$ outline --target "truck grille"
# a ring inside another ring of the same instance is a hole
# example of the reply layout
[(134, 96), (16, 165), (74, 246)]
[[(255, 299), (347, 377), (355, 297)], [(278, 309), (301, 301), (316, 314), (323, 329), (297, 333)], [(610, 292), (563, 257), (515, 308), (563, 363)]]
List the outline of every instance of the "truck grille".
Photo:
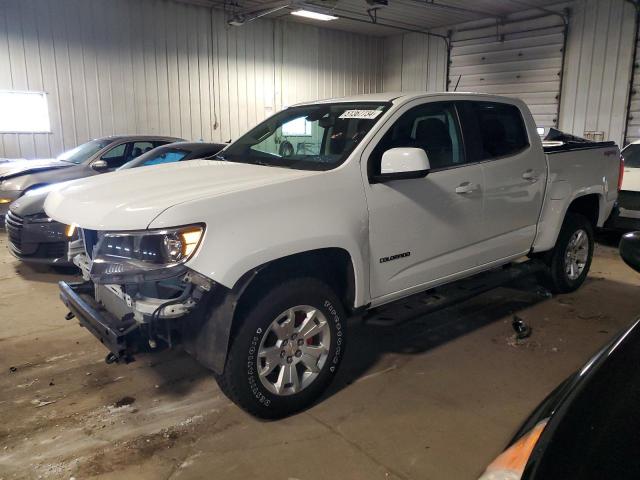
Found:
[(9, 240), (15, 250), (19, 253), (21, 252), (22, 244), (22, 232), (24, 224), (24, 221), (22, 217), (13, 213), (14, 212), (9, 211), (5, 218), (5, 223), (8, 235)]

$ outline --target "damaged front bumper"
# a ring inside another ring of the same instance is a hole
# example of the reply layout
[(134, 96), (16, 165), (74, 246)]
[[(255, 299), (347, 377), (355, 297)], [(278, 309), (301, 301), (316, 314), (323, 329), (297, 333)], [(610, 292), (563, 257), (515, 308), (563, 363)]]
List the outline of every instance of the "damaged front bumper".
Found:
[(131, 318), (119, 318), (111, 314), (94, 299), (93, 292), (94, 288), (92, 282), (70, 283), (60, 281), (58, 285), (60, 290), (60, 298), (70, 312), (66, 317), (69, 320), (75, 317), (83, 327), (87, 328), (110, 352), (107, 358), (108, 363), (115, 361), (130, 361), (135, 353), (138, 341), (134, 341), (133, 334), (138, 329), (139, 324)]
[(247, 273), (230, 289), (184, 266), (172, 272), (174, 276), (163, 275), (161, 279), (121, 277), (122, 282), (106, 284), (91, 276), (93, 244), (91, 232), (82, 231), (78, 239), (69, 243), (68, 258), (81, 270), (84, 282), (70, 283), (60, 282), (60, 297), (69, 310), (68, 319), (76, 318), (110, 351), (106, 359), (107, 363), (132, 361), (134, 353), (152, 351), (164, 346), (171, 347), (178, 343), (201, 364), (219, 374), (224, 371), (231, 334), (231, 327), (241, 297), (260, 269), (255, 269)]
[(59, 282), (60, 298), (70, 311), (66, 319), (77, 318), (80, 324), (92, 333), (109, 351), (107, 363), (131, 361), (136, 352), (154, 350), (161, 346), (171, 347), (180, 341), (187, 324), (205, 296), (213, 290), (214, 283), (205, 277), (188, 269), (176, 277), (151, 282), (118, 284), (99, 284), (91, 281), (89, 273), (92, 261), (84, 253), (75, 255), (73, 262), (83, 273), (84, 282), (76, 283)]

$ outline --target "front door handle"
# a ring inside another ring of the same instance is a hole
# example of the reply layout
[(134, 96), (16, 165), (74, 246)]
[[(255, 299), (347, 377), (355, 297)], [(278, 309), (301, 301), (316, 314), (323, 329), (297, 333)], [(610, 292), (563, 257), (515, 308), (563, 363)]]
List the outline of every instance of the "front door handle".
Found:
[(455, 192), (458, 194), (470, 194), (474, 192), (477, 188), (477, 185), (473, 184), (472, 183), (467, 181), (468, 182), (464, 182), (457, 187), (456, 186)]
[(538, 181), (538, 176), (534, 170), (530, 169), (529, 169), (522, 174), (522, 178), (529, 181), (534, 182)]

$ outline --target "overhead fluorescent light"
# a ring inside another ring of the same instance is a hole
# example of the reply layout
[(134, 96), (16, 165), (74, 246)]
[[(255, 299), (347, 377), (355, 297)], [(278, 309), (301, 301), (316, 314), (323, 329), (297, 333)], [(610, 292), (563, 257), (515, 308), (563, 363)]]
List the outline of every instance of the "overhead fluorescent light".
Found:
[(339, 17), (331, 15), (303, 9), (298, 9), (290, 13), (294, 15), (315, 20), (324, 21), (336, 20)]

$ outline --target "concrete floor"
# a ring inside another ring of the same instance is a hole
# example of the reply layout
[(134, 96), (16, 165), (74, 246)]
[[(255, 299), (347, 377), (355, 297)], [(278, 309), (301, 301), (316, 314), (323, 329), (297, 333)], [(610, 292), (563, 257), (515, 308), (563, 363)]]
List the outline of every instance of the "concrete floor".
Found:
[[(546, 394), (640, 312), (637, 300), (640, 277), (621, 263), (614, 248), (599, 245), (589, 280), (576, 294), (547, 298), (531, 285), (498, 289), (450, 309), (395, 328), (364, 326), (358, 320), (351, 326), (348, 351), (336, 384), (323, 401), (302, 414), (279, 422), (263, 422), (246, 415), (223, 397), (209, 373), (180, 351), (142, 357), (128, 366), (108, 366), (102, 361), (106, 352), (88, 332), (63, 319), (66, 312), (57, 297), (56, 281), (62, 276), (49, 270), (37, 271), (12, 260), (6, 249), (6, 236), (0, 232), (0, 479), (27, 478), (245, 479), (256, 477), (263, 479), (474, 479), (500, 450), (529, 412)], [(519, 345), (512, 340), (511, 318), (515, 312), (533, 327), (533, 336)]]

